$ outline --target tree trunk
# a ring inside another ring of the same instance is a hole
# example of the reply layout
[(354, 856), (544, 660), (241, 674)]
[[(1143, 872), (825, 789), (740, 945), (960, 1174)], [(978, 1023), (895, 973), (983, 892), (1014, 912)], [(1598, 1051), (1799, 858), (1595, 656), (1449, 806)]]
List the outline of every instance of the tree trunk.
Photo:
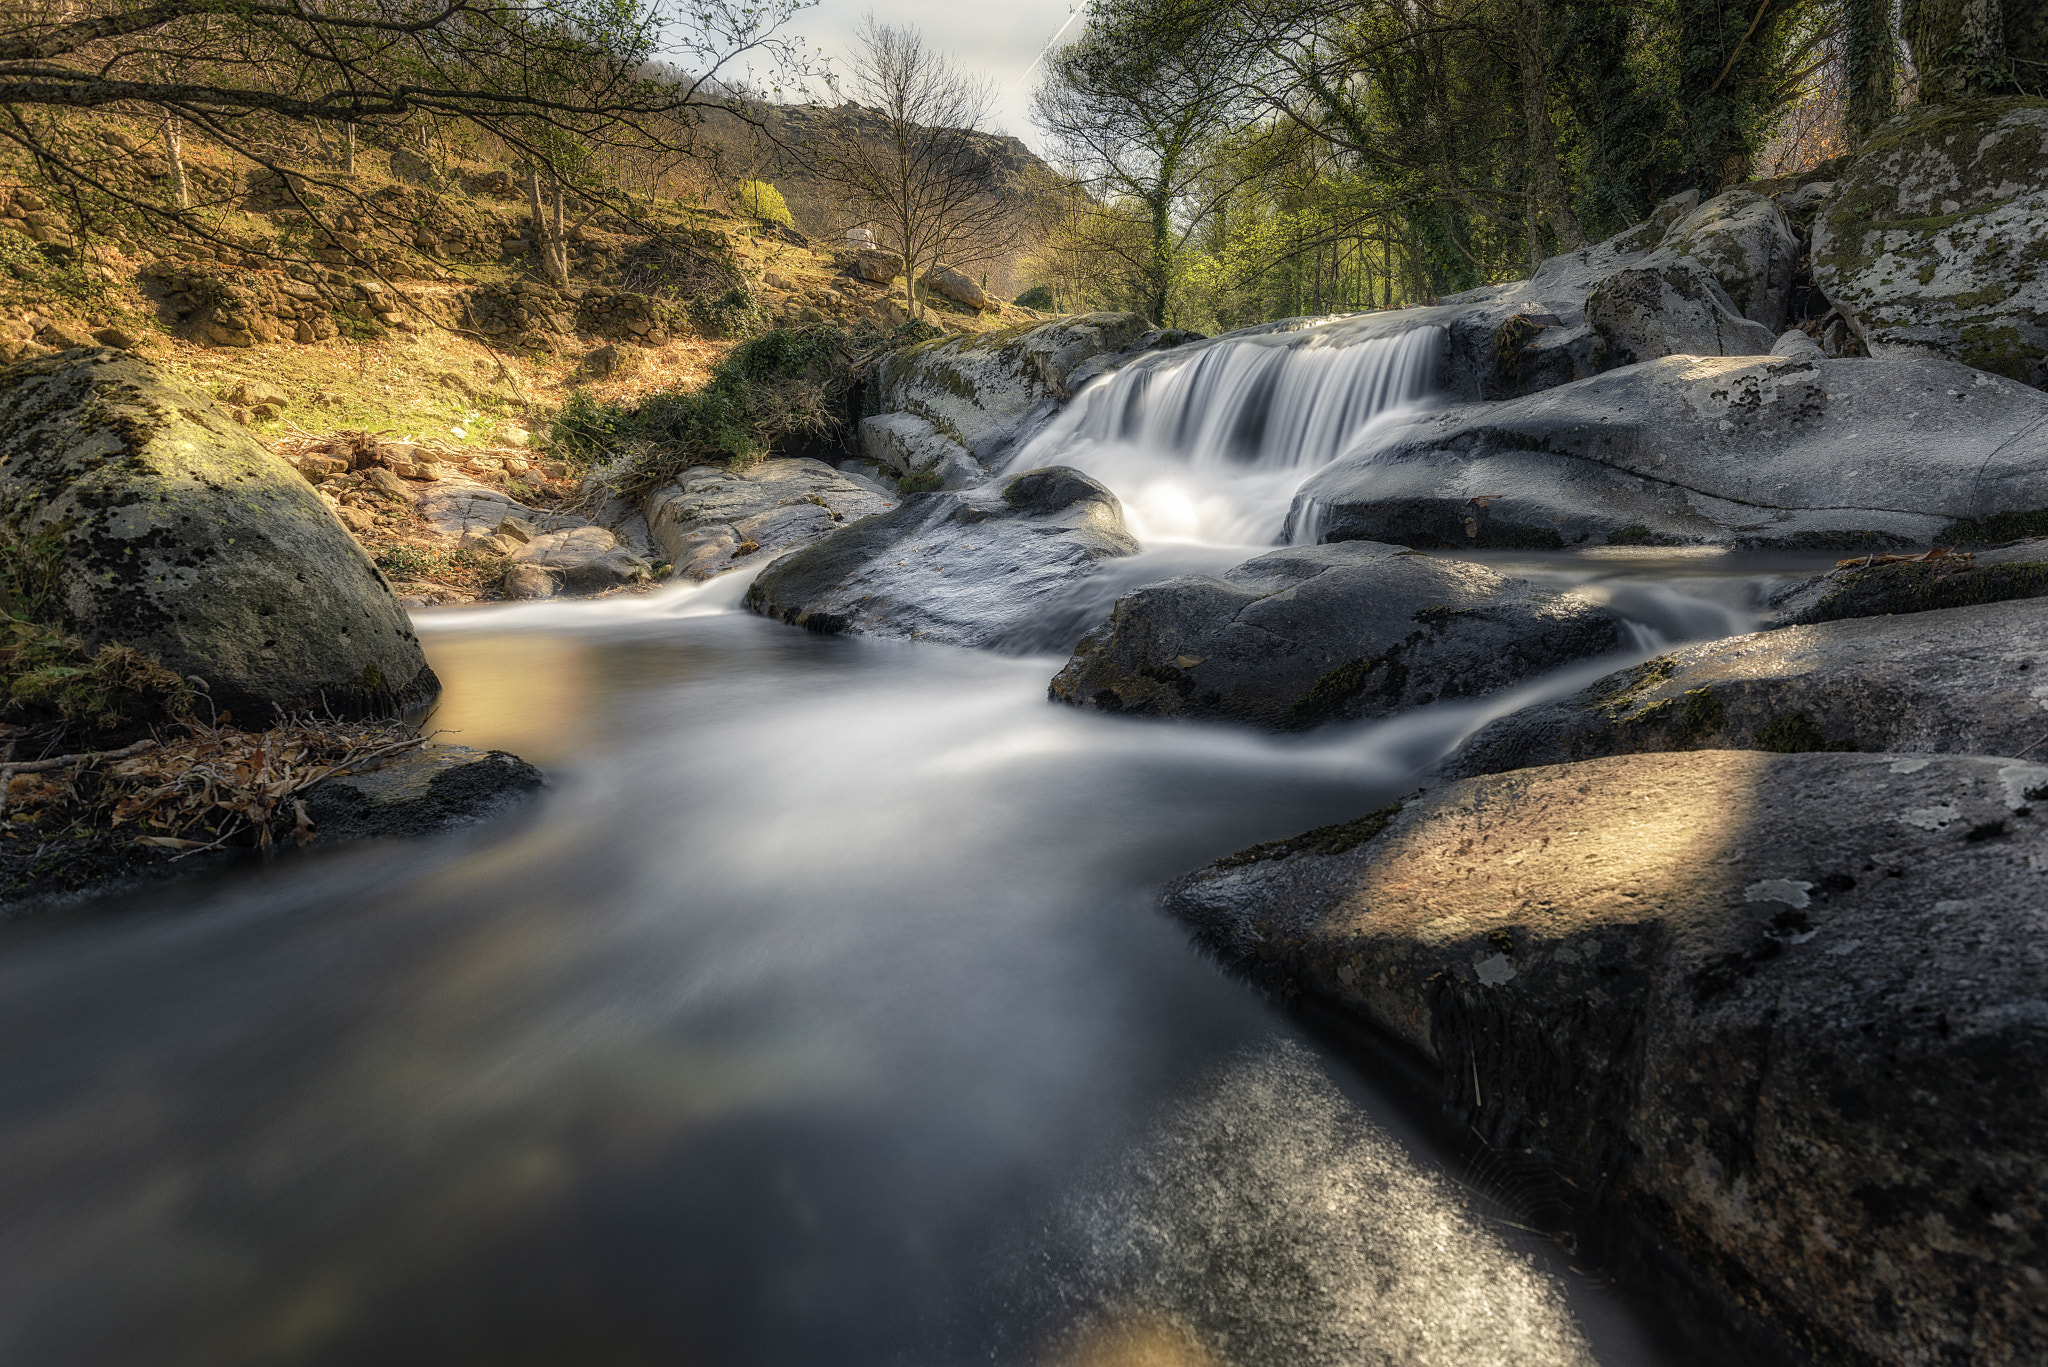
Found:
[(1846, 39), (1847, 123), (1853, 141), (1860, 142), (1893, 113), (1895, 101), (1896, 50), (1891, 24), (1890, 0), (1845, 0)]
[(356, 131), (353, 122), (344, 123), (344, 174), (353, 177), (356, 173)]
[(551, 280), (558, 288), (567, 286), (570, 282), (564, 204), (564, 189), (558, 177), (553, 181), (553, 213), (548, 267)]
[(167, 158), (170, 162), (172, 187), (176, 207), (181, 210), (189, 208), (189, 188), (183, 159), (177, 117), (167, 109), (161, 109), (161, 133)]
[[(1516, 28), (1526, 140), (1534, 200), (1562, 250), (1573, 251), (1587, 245), (1585, 232), (1571, 209), (1560, 169), (1548, 107), (1549, 96), (1543, 34), (1544, 0), (1516, 0)], [(1530, 252), (1532, 267), (1541, 263), (1545, 256), (1537, 223), (1532, 219), (1530, 226)]]

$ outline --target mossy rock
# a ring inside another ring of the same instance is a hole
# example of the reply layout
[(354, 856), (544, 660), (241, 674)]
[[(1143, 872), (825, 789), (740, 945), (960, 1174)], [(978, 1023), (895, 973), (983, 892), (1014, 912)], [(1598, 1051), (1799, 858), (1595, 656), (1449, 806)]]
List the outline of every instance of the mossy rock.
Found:
[(151, 655), (180, 676), (203, 678), (213, 707), (261, 724), (278, 709), (347, 715), (384, 714), (431, 695), (439, 686), (389, 585), (303, 478), (221, 413), (210, 400), (127, 353), (86, 347), (0, 369), (0, 545), (17, 588), (17, 610), (93, 644), (118, 643)]
[(1851, 321), (1874, 357), (1930, 351), (2037, 386), (2048, 385), (2048, 144), (2048, 100), (2019, 98), (1973, 100), (1926, 107), (1879, 130), (1838, 183), (1827, 210), (1815, 221), (1812, 255), (1814, 281)]

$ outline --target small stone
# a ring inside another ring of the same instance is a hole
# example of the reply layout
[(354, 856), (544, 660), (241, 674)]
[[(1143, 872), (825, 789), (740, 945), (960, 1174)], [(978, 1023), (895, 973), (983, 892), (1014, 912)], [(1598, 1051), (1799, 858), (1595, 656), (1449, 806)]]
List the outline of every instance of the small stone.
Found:
[(375, 515), (365, 509), (343, 505), (336, 508), (336, 515), (350, 531), (359, 534), (368, 532), (375, 526)]
[(45, 324), (41, 331), (42, 339), (61, 350), (79, 347), (89, 347), (97, 344), (94, 334), (82, 325), (68, 322), (54, 322)]
[(372, 467), (363, 473), (365, 488), (394, 501), (410, 504), (416, 496), (392, 470), (381, 467)]
[(503, 582), (504, 591), (509, 598), (527, 600), (552, 598), (556, 591), (555, 579), (547, 570), (535, 565), (522, 564), (513, 566), (506, 572)]

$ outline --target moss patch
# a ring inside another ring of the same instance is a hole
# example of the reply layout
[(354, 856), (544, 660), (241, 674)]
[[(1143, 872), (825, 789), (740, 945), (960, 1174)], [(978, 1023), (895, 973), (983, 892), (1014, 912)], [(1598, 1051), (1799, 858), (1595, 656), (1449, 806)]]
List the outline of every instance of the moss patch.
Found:
[(1838, 587), (1796, 620), (1809, 623), (1896, 613), (1919, 612), (2029, 598), (2048, 595), (2048, 563), (1996, 565), (1971, 568), (1947, 566), (1940, 561), (1875, 567), (1837, 572)]
[(1407, 671), (1391, 651), (1380, 656), (1354, 660), (1325, 672), (1314, 681), (1306, 694), (1296, 701), (1290, 711), (1290, 718), (1298, 725), (1313, 725), (1339, 716), (1354, 699), (1372, 687), (1374, 672), (1385, 669), (1376, 689), (1383, 697), (1398, 697), (1406, 683)]
[(1320, 827), (1290, 838), (1260, 843), (1216, 861), (1213, 867), (1221, 869), (1245, 866), (1305, 853), (1328, 856), (1345, 854), (1381, 834), (1402, 809), (1402, 804), (1397, 802), (1350, 821)]
[(1968, 548), (1978, 548), (2002, 545), (2032, 537), (2048, 536), (2048, 508), (2021, 512), (1999, 513), (1983, 520), (1962, 519), (1949, 524), (1935, 538), (1936, 543)]

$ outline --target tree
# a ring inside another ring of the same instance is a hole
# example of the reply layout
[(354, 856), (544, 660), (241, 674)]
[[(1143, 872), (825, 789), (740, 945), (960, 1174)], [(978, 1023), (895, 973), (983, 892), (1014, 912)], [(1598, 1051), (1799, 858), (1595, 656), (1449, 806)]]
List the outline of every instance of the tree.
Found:
[(818, 183), (858, 215), (873, 219), (883, 245), (902, 255), (907, 311), (916, 319), (924, 312), (916, 282), (939, 264), (970, 265), (996, 258), (1014, 244), (1016, 205), (1001, 183), (982, 131), (995, 97), (988, 82), (959, 71), (948, 59), (927, 47), (917, 29), (880, 24), (870, 13), (857, 28), (851, 73), (841, 93), (852, 96), (820, 122), (818, 132), (792, 149), (792, 154)]
[(1226, 9), (1196, 0), (1093, 0), (1083, 36), (1051, 57), (1033, 103), (1033, 119), (1048, 133), (1066, 167), (1096, 195), (1081, 212), (1102, 219), (1093, 235), (1106, 244), (1130, 242), (1127, 218), (1143, 215), (1143, 257), (1129, 261), (1127, 247), (1120, 252), (1137, 275), (1137, 306), (1156, 322), (1166, 323), (1176, 251), (1192, 227), (1206, 217), (1218, 187), (1205, 183), (1205, 152), (1242, 112), (1240, 59)]
[[(715, 76), (752, 55), (780, 59), (793, 55), (781, 28), (808, 0), (694, 0), (683, 23), (636, 0), (87, 0), (64, 6), (31, 7), (0, 23), (0, 138), (27, 152), (54, 179), (203, 239), (223, 242), (218, 228), (180, 188), (166, 204), (125, 189), (64, 137), (66, 118), (75, 111), (102, 110), (157, 119), (176, 170), (181, 130), (191, 130), (276, 175), (298, 207), (319, 223), (322, 190), (355, 201), (348, 179), (280, 164), (279, 130), (341, 126), (350, 164), (359, 128), (397, 146), (409, 130), (422, 137), (452, 125), (484, 133), (525, 163), (539, 237), (560, 236), (564, 197), (604, 193), (594, 160), (608, 151), (674, 147), (706, 110), (733, 105)], [(663, 80), (647, 63), (663, 50), (688, 58), (693, 76)]]

